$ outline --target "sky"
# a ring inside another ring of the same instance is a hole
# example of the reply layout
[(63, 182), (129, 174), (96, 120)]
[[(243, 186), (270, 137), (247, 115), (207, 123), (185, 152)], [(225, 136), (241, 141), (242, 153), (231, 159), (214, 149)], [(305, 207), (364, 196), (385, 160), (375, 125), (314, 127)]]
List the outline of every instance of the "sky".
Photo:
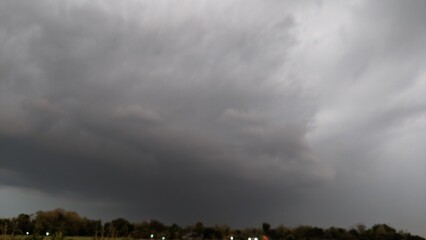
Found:
[(376, 223), (386, 223), (396, 228), (425, 236), (426, 203), (426, 93), (426, 14), (426, 1), (303, 0), (299, 1), (255, 0), (155, 0), (126, 0), (120, 1), (94, 0), (2, 0), (0, 4), (0, 216), (5, 217), (58, 208), (75, 211), (89, 218), (106, 220), (123, 217), (132, 221), (156, 219), (167, 224), (186, 225), (201, 221), (206, 225), (227, 224), (233, 227), (261, 226), (263, 222), (293, 226), (308, 224), (322, 227), (337, 226), (348, 228), (360, 223), (370, 226)]

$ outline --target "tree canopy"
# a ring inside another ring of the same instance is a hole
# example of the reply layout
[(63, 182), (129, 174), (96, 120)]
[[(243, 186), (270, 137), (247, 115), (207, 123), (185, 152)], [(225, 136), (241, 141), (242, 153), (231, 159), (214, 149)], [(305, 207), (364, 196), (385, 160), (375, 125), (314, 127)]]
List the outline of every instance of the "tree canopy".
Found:
[(49, 211), (38, 211), (34, 214), (21, 214), (12, 218), (0, 218), (0, 227), (2, 234), (2, 240), (13, 240), (18, 235), (28, 235), (28, 240), (40, 240), (49, 232), (51, 240), (60, 240), (67, 236), (92, 236), (94, 240), (113, 240), (117, 238), (161, 240), (168, 239), (181, 239), (192, 240), (213, 239), (236, 240), (260, 240), (264, 239), (281, 240), (308, 240), (331, 240), (335, 239), (344, 240), (426, 240), (419, 236), (413, 235), (405, 231), (397, 230), (386, 224), (376, 224), (368, 228), (361, 224), (355, 226), (349, 229), (335, 227), (321, 228), (313, 226), (303, 225), (291, 228), (283, 225), (280, 225), (274, 228), (268, 223), (264, 222), (257, 228), (233, 229), (226, 225), (205, 226), (202, 222), (197, 222), (193, 225), (182, 227), (175, 224), (168, 226), (157, 220), (151, 220), (133, 223), (123, 218), (117, 218), (104, 223), (100, 220), (94, 220), (82, 217), (75, 212), (62, 209), (57, 209)]

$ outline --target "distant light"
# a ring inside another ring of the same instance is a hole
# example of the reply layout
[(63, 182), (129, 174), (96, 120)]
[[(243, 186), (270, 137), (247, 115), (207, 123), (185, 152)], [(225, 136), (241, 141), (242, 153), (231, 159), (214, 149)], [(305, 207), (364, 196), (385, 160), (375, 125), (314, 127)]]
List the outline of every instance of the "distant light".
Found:
[(162, 240), (165, 240), (165, 237), (163, 235)]
[(255, 236), (254, 240), (258, 240), (257, 236), (256, 238)]
[(252, 240), (250, 236), (248, 239), (248, 240)]
[(232, 235), (230, 238), (230, 240), (233, 240), (234, 239)]
[(49, 236), (49, 232), (46, 232), (46, 236)]
[(26, 235), (29, 235), (29, 232), (26, 232)]
[(152, 234), (151, 233), (150, 238), (153, 238), (154, 236), (154, 234)]

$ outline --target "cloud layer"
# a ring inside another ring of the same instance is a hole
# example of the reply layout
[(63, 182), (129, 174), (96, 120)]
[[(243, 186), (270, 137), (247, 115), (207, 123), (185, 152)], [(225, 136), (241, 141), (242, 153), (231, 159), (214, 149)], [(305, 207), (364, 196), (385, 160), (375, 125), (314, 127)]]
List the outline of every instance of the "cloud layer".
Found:
[[(81, 208), (81, 203), (100, 203), (89, 214), (110, 217), (115, 214), (133, 219), (157, 218), (165, 222), (192, 223), (200, 219), (208, 224), (255, 225), (263, 221), (289, 224), (346, 225), (358, 223), (389, 222), (414, 231), (422, 231), (417, 222), (424, 220), (419, 203), (426, 201), (422, 172), (426, 166), (422, 160), (425, 123), (425, 53), (420, 50), (425, 37), (423, 2), (401, 3), (397, 1), (371, 3), (356, 1), (346, 3), (307, 1), (295, 3), (280, 1), (181, 1), (177, 3), (166, 1), (124, 1), (117, 3), (98, 1), (67, 1), (57, 2), (45, 0), (36, 2), (5, 1), (0, 4), (0, 183), (3, 192), (31, 189), (46, 197), (56, 199), (56, 203), (71, 201), (66, 208)], [(22, 206), (9, 204), (18, 213)]]

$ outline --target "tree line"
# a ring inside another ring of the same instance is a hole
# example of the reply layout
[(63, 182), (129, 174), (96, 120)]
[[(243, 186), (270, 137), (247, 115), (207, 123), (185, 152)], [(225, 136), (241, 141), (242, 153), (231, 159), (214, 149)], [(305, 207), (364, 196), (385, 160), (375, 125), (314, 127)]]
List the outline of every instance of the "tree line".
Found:
[(144, 239), (155, 240), (178, 239), (194, 240), (213, 239), (236, 240), (329, 240), (337, 239), (344, 240), (426, 240), (419, 236), (413, 235), (405, 231), (399, 231), (386, 224), (376, 224), (369, 228), (361, 224), (349, 229), (335, 227), (323, 228), (305, 225), (291, 228), (281, 225), (274, 228), (268, 223), (263, 223), (257, 228), (232, 229), (226, 225), (216, 225), (212, 227), (204, 226), (202, 222), (198, 222), (194, 224), (183, 227), (176, 224), (170, 225), (166, 225), (156, 220), (152, 220), (134, 223), (132, 223), (123, 218), (118, 218), (104, 223), (100, 220), (94, 220), (83, 217), (73, 211), (68, 211), (61, 209), (57, 209), (50, 211), (38, 211), (34, 214), (21, 214), (12, 218), (0, 218), (0, 226), (2, 234), (2, 240), (13, 240), (18, 235), (28, 236), (26, 240), (41, 240), (48, 235), (51, 240), (61, 240), (66, 236), (89, 236), (96, 240), (114, 240), (118, 238), (133, 239)]

